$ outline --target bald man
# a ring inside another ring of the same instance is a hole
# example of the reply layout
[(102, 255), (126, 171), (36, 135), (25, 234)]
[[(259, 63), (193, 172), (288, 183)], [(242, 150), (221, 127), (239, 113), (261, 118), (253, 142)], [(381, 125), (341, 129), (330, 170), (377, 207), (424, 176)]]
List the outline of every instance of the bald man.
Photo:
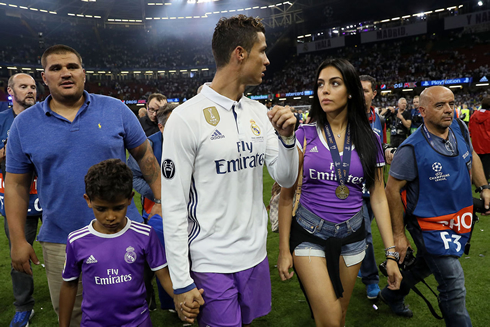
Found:
[[(0, 134), (2, 141), (0, 144), (0, 164), (1, 168), (0, 183), (0, 213), (5, 217), (4, 196), (3, 178), (5, 175), (5, 151), (11, 126), (16, 116), (26, 109), (32, 106), (36, 103), (36, 82), (30, 75), (22, 73), (13, 75), (9, 78), (7, 91), (12, 99), (12, 108), (0, 113)], [(14, 305), (17, 310), (10, 326), (25, 326), (34, 313), (34, 300), (33, 296), (34, 286), (33, 276), (15, 270), (11, 267), (11, 274), (13, 293), (15, 300)], [(41, 218), (42, 210), (39, 204), (36, 187), (37, 183), (34, 182), (30, 187), (29, 204), (26, 221), (24, 229), (26, 240), (32, 245), (35, 239), (37, 232), (38, 223)], [(4, 223), (4, 228), (10, 247), (11, 243), (8, 223), (6, 217)]]
[[(405, 222), (417, 248), (417, 256), (412, 266), (403, 271), (403, 280), (399, 291), (394, 291), (384, 288), (380, 293), (380, 298), (388, 304), (394, 313), (410, 318), (414, 313), (404, 304), (404, 299), (414, 285), (432, 273), (439, 284), (440, 308), (447, 326), (472, 326), (465, 302), (466, 293), (463, 269), (458, 259), (462, 255), (472, 227), (473, 200), (471, 181), (479, 188), (487, 209), (490, 201), (490, 193), (478, 155), (473, 150), (465, 124), (453, 118), (455, 101), (453, 92), (445, 87), (435, 86), (425, 90), (420, 97), (420, 111), (425, 123), (400, 146), (393, 159), (386, 188), (392, 222), (396, 251), (400, 253), (400, 264), (404, 260), (407, 250), (410, 245), (405, 233)], [(401, 189), (406, 191), (406, 214), (404, 223)]]

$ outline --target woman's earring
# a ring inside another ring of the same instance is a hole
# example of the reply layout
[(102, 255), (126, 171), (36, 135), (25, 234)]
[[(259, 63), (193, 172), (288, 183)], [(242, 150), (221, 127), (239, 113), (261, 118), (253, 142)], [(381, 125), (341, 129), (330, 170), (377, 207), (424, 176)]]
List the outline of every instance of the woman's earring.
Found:
[(352, 97), (352, 95), (349, 95), (348, 98), (351, 99)]

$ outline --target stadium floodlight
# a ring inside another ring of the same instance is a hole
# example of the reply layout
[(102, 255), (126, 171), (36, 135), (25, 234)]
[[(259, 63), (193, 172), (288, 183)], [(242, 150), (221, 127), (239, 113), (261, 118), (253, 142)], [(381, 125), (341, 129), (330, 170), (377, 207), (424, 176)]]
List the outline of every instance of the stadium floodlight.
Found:
[(259, 7), (260, 6), (255, 6), (251, 9), (258, 9)]
[(404, 89), (401, 91), (406, 92), (413, 91), (413, 89), (409, 88), (408, 89)]
[(276, 6), (275, 5), (270, 5), (267, 7), (271, 8)]
[(133, 71), (133, 74), (139, 74), (142, 72), (140, 71)]
[(169, 73), (176, 73), (176, 70), (169, 70)]
[(99, 74), (103, 74), (107, 72), (105, 71), (98, 71)]
[(285, 101), (287, 99), (285, 98), (280, 98), (277, 100), (281, 101)]
[(436, 14), (438, 12), (441, 12), (445, 10), (446, 9), (443, 8), (435, 10)]
[(128, 71), (121, 71), (121, 74), (127, 74), (130, 72)]
[(40, 68), (36, 68), (36, 71), (44, 71), (44, 69)]
[(191, 71), (198, 71), (198, 69), (191, 69)]
[(201, 69), (201, 71), (208, 71), (210, 69), (206, 68), (202, 68), (204, 69)]
[(55, 14), (56, 16), (57, 12), (53, 11), (49, 11), (49, 14)]
[(298, 100), (302, 98), (300, 97), (293, 97), (294, 100)]
[(1, 3), (0, 1), (0, 5), (6, 6), (8, 4), (4, 3)]
[(84, 17), (84, 15), (82, 14), (78, 14), (75, 16), (80, 17)]
[(187, 70), (180, 70), (180, 72), (187, 72)]
[(172, 3), (165, 3), (165, 5), (172, 5)]
[(23, 70), (31, 70), (31, 68), (20, 68)]
[(402, 16), (402, 19), (406, 19), (412, 17), (409, 15), (404, 15), (406, 16)]
[(155, 3), (148, 3), (149, 6), (155, 5)]
[(451, 88), (458, 88), (462, 89), (464, 87), (461, 85), (452, 85), (448, 87)]
[(483, 4), (483, 2), (482, 1), (478, 1), (478, 6), (482, 6)]
[(233, 10), (229, 10), (229, 12), (236, 12), (236, 10), (232, 9)]
[(433, 13), (433, 11), (428, 11), (423, 13), (425, 14), (423, 15), (427, 15)]
[(91, 15), (85, 15), (86, 18), (93, 18), (93, 16)]
[(458, 8), (462, 8), (463, 6), (464, 5), (459, 5)]
[(24, 9), (26, 10), (29, 8), (24, 6), (19, 6), (20, 9)]
[(236, 10), (238, 11), (244, 11), (244, 9), (242, 8), (238, 9)]
[(452, 10), (458, 8), (455, 6), (451, 7), (448, 7), (447, 10)]
[(489, 83), (479, 83), (481, 84), (476, 84), (477, 87), (488, 86), (490, 85)]
[(389, 19), (383, 19), (385, 20), (381, 20), (381, 23), (385, 22), (389, 22), (391, 20)]
[(86, 71), (86, 73), (94, 73), (94, 71)]
[(161, 70), (159, 71), (157, 72), (159, 73), (165, 73), (165, 70)]
[(259, 8), (261, 9), (267, 9), (267, 6), (263, 6), (261, 7)]
[(42, 12), (47, 13), (49, 11), (42, 9), (39, 10)]
[(75, 14), (71, 13), (67, 13), (68, 16), (77, 16)]
[(18, 6), (13, 4), (9, 4), (10, 7), (13, 7), (17, 8)]
[(395, 17), (391, 19), (393, 21), (400, 20), (400, 17)]

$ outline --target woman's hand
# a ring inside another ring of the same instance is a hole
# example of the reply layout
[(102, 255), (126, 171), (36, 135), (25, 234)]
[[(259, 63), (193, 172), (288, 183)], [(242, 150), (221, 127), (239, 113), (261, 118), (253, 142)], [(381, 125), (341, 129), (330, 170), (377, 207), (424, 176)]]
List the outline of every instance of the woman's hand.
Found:
[(391, 290), (399, 290), (401, 281), (403, 278), (397, 263), (396, 261), (389, 259), (388, 258), (386, 266), (388, 275), (388, 288)]
[(289, 272), (291, 271), (289, 270), (293, 268), (293, 260), (292, 256), (289, 251), (285, 252), (280, 252), (278, 257), (277, 266), (281, 280), (284, 281), (293, 277), (294, 273), (294, 271)]

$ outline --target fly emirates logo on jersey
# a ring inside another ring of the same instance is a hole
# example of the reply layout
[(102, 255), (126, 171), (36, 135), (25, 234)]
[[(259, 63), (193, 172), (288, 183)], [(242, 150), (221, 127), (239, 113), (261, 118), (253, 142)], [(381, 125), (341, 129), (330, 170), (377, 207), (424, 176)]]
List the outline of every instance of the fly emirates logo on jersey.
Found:
[(132, 278), (131, 274), (123, 275), (119, 275), (119, 269), (107, 269), (107, 277), (102, 277), (96, 276), (94, 277), (96, 285), (109, 285), (122, 283), (127, 282), (131, 282)]
[[(327, 180), (332, 181), (332, 180), (336, 181), (337, 180), (337, 176), (334, 170), (334, 163), (330, 163), (330, 172), (317, 171), (317, 170), (310, 168), (309, 171), (309, 178), (312, 180)], [(347, 183), (357, 184), (361, 184), (363, 181), (363, 177), (354, 177), (353, 175), (349, 174), (347, 178)]]
[(264, 160), (265, 154), (253, 153), (253, 142), (240, 141), (236, 143), (239, 156), (238, 158), (231, 160), (222, 159), (218, 160), (215, 160), (216, 172), (218, 174), (223, 174), (240, 171), (241, 170), (255, 168), (264, 165)]

